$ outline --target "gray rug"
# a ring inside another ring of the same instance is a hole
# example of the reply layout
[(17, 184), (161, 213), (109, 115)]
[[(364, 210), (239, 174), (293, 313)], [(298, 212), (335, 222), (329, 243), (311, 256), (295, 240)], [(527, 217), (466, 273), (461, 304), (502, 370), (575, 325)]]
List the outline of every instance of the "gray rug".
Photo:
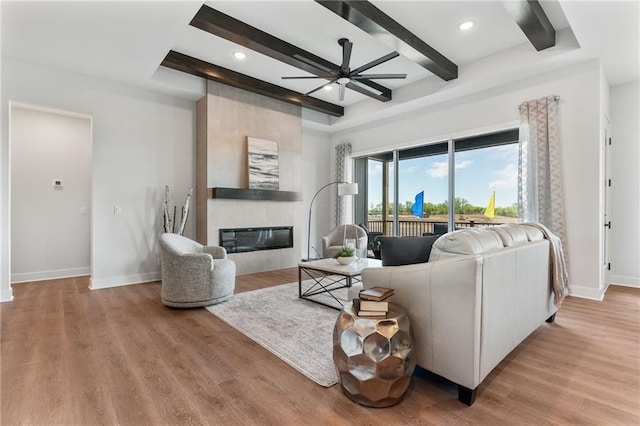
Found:
[[(217, 305), (206, 307), (206, 309), (277, 356), (310, 379), (322, 386), (329, 387), (339, 382), (332, 360), (332, 333), (339, 311), (298, 298), (298, 282), (237, 294), (230, 300)], [(334, 293), (341, 299), (346, 299), (347, 289), (340, 289)], [(315, 296), (331, 303), (326, 295)], [(303, 290), (311, 284), (305, 280)]]

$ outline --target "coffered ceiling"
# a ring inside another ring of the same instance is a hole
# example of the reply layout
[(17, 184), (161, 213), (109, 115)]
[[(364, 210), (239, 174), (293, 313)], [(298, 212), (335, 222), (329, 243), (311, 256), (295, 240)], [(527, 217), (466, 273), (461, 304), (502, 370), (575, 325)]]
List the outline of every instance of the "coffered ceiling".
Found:
[[(638, 16), (640, 9), (638, 2), (547, 0), (540, 1), (540, 10), (548, 19), (555, 32), (555, 46), (537, 50), (519, 25), (512, 6), (528, 2), (514, 1), (371, 1), (369, 5), (394, 23), (391, 28), (368, 16), (369, 22), (348, 7), (350, 2), (300, 0), (278, 1), (138, 2), (2, 2), (2, 54), (56, 68), (150, 89), (196, 100), (204, 94), (204, 78), (174, 69), (166, 59), (171, 52), (191, 58), (198, 64), (209, 64), (228, 71), (226, 79), (246, 81), (268, 91), (275, 87), (286, 96), (309, 100), (317, 105), (306, 106), (311, 111), (325, 111), (317, 121), (327, 128), (338, 128), (356, 117), (358, 122), (386, 111), (397, 111), (486, 88), (587, 60), (601, 58), (610, 85), (638, 80)], [(273, 39), (306, 52), (289, 56), (309, 63), (307, 54), (339, 67), (342, 60), (342, 47), (337, 43), (341, 37), (352, 41), (351, 69), (393, 52), (401, 55), (366, 71), (373, 74), (407, 74), (405, 79), (372, 80), (389, 90), (389, 100), (347, 88), (343, 102), (339, 100), (337, 86), (331, 91), (319, 90), (305, 97), (305, 93), (329, 81), (325, 79), (282, 79), (283, 76), (312, 76), (313, 69), (303, 69), (293, 60), (283, 60), (274, 53)], [(233, 26), (229, 33), (203, 30), (193, 19), (204, 11), (212, 10), (267, 35), (270, 39), (250, 40)], [(398, 27), (435, 51), (456, 67), (457, 75), (447, 75), (424, 63), (433, 59), (417, 53), (398, 34)], [(466, 20), (476, 24), (470, 31), (460, 31), (457, 25)], [(239, 51), (247, 54), (244, 60), (236, 60), (232, 54)]]
[[(385, 102), (391, 100), (393, 90), (424, 79), (433, 78), (449, 81), (458, 77), (458, 64), (463, 65), (528, 42), (527, 35), (519, 26), (510, 9), (501, 2), (456, 1), (394, 2), (375, 1), (371, 2), (315, 1), (280, 2), (224, 2), (210, 1), (202, 6), (172, 50), (207, 63), (216, 65), (303, 94), (310, 92), (331, 79), (315, 79), (283, 80), (283, 76), (313, 76), (329, 69), (334, 70), (341, 63), (343, 51), (338, 44), (338, 39), (347, 38), (352, 42), (351, 65), (357, 67), (394, 52), (400, 55), (367, 71), (377, 74), (407, 74), (406, 79), (376, 80), (367, 88), (348, 86), (344, 100), (340, 101), (335, 87), (313, 93), (311, 97), (346, 106), (359, 102), (369, 97)], [(556, 3), (548, 3), (548, 12), (538, 8), (542, 20), (553, 19), (552, 31), (565, 29), (569, 25)], [(467, 20), (477, 23), (471, 30), (464, 32), (458, 29), (458, 24)], [(527, 9), (529, 2), (513, 1), (510, 8)], [(241, 51), (247, 57), (239, 62), (231, 53)], [(221, 70), (216, 67), (212, 73), (219, 77)], [(171, 67), (176, 61), (170, 60), (164, 64)], [(186, 67), (174, 67), (184, 71)]]

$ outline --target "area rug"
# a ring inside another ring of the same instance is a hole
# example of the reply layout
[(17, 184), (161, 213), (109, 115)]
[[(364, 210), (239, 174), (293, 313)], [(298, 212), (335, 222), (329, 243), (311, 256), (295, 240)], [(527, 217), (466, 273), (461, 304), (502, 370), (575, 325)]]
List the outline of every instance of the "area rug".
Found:
[[(229, 301), (208, 307), (206, 309), (274, 354), (310, 379), (322, 386), (329, 387), (339, 382), (332, 360), (332, 333), (339, 311), (298, 298), (298, 282), (237, 294)], [(340, 299), (346, 299), (347, 289), (339, 289), (333, 293)], [(314, 297), (324, 298), (325, 302), (329, 301), (330, 296), (318, 295)], [(304, 281), (303, 289), (311, 285), (310, 281)]]

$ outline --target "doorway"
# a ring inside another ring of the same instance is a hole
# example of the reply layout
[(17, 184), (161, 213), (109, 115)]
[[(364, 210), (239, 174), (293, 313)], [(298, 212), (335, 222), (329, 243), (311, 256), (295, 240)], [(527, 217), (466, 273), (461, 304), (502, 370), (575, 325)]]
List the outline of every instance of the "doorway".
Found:
[(24, 104), (10, 103), (10, 258), (11, 284), (87, 275), (91, 275), (92, 139), (92, 116)]

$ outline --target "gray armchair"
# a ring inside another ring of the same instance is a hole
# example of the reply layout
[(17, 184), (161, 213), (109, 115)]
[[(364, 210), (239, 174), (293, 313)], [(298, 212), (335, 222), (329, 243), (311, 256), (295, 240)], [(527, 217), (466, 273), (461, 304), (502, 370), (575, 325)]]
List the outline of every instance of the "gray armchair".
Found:
[(323, 258), (329, 258), (334, 256), (339, 253), (342, 248), (345, 244), (344, 239), (357, 239), (357, 248), (367, 248), (368, 240), (366, 231), (357, 225), (349, 224), (345, 225), (340, 225), (332, 229), (329, 234), (322, 238), (322, 254)]
[(226, 301), (233, 296), (235, 285), (235, 263), (227, 258), (226, 250), (222, 247), (210, 246), (204, 246), (179, 234), (163, 233), (159, 238), (161, 253), (162, 279), (161, 297), (162, 303), (168, 306), (185, 308), (211, 305)]

